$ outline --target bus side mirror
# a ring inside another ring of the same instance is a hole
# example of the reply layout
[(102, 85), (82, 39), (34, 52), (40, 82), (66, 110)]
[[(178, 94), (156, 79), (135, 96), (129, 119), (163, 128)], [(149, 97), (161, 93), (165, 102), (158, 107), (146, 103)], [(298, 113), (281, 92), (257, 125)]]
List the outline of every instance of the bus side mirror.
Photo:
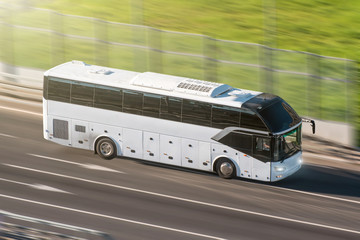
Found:
[(310, 123), (310, 124), (312, 128), (312, 133), (315, 134), (316, 129), (316, 125), (314, 120), (303, 118), (302, 121), (305, 122)]
[(311, 120), (312, 133), (315, 134), (315, 129), (316, 131), (315, 127), (316, 129), (315, 121), (313, 120)]

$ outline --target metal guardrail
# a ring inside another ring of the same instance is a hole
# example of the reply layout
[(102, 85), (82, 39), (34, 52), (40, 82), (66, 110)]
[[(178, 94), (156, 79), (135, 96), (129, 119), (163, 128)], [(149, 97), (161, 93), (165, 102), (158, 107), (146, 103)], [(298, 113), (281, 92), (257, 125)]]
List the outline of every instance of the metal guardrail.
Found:
[(26, 240), (39, 239), (47, 240), (45, 239), (54, 240), (60, 239), (81, 240), (85, 240), (85, 238), (78, 237), (72, 236), (69, 234), (63, 234), (34, 228), (6, 222), (5, 223), (4, 218), (9, 218), (23, 221), (31, 223), (39, 224), (46, 227), (54, 227), (58, 229), (62, 229), (67, 230), (73, 233), (76, 232), (84, 234), (87, 234), (99, 237), (100, 239), (109, 240), (114, 240), (109, 234), (102, 232), (86, 228), (83, 228), (65, 224), (25, 216), (11, 213), (9, 212), (0, 210), (0, 216), (2, 221), (0, 221), (0, 237), (6, 237), (6, 239), (22, 239)]

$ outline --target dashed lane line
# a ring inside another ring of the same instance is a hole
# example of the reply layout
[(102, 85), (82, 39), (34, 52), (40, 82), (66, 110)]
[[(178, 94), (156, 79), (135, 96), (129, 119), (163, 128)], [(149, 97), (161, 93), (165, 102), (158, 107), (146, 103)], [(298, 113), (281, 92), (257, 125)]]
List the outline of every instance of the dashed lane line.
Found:
[(123, 218), (108, 215), (97, 213), (87, 211), (68, 207), (51, 204), (22, 198), (7, 195), (1, 194), (0, 193), (0, 197), (30, 203), (48, 207), (55, 208), (63, 210), (70, 211), (83, 214), (110, 219), (125, 222), (144, 226), (158, 229), (170, 231), (185, 234), (201, 237), (209, 239), (224, 240), (224, 238), (222, 238), (205, 234), (198, 233), (169, 227), (153, 224), (134, 220)]
[(61, 159), (45, 156), (34, 154), (29, 153), (26, 155), (29, 155), (35, 157), (49, 160), (54, 161), (70, 164), (77, 165), (81, 167), (93, 170), (105, 171), (109, 172), (113, 172), (117, 173), (126, 174), (125, 172), (120, 171), (105, 167), (93, 164), (83, 163), (79, 163)]
[(16, 139), (17, 137), (11, 135), (0, 133), (0, 136), (9, 138), (13, 138)]
[(47, 185), (39, 184), (30, 184), (17, 181), (7, 179), (3, 178), (0, 178), (0, 181), (3, 181), (12, 183), (20, 185), (23, 185), (34, 189), (48, 191), (61, 193), (72, 194), (72, 193), (56, 188)]
[(295, 223), (317, 227), (322, 228), (352, 233), (360, 235), (360, 231), (353, 230), (344, 228), (338, 227), (322, 224), (306, 221), (294, 219), (273, 215), (252, 211), (247, 210), (238, 208), (231, 207), (210, 203), (195, 200), (179, 197), (158, 193), (144, 190), (127, 187), (123, 186), (100, 182), (76, 177), (50, 172), (18, 166), (10, 164), (3, 164), (7, 166), (25, 170), (56, 176), (86, 182), (115, 188), (124, 190), (146, 194), (185, 202), (206, 206), (238, 212), (253, 215), (274, 219)]

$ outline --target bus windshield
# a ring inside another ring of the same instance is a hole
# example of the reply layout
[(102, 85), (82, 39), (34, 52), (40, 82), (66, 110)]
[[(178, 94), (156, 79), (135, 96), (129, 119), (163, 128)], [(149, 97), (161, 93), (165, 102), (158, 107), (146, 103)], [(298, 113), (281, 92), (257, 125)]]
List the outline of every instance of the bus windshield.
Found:
[(277, 137), (275, 141), (274, 156), (274, 161), (281, 161), (293, 155), (299, 151), (301, 151), (301, 126), (299, 126), (299, 127), (291, 131)]

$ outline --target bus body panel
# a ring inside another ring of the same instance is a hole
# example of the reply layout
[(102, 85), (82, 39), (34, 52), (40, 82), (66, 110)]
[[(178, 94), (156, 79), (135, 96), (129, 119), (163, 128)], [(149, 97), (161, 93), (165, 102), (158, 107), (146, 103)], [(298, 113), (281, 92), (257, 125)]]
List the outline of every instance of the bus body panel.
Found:
[(49, 139), (49, 130), (47, 129), (48, 123), (48, 101), (46, 99), (42, 98), (43, 110), (42, 108), (43, 112), (43, 135), (44, 139), (50, 140)]
[(127, 128), (123, 128), (123, 155), (127, 157), (138, 158), (142, 158), (143, 154), (143, 146), (142, 142), (143, 136), (143, 132), (140, 130), (129, 129)]
[(102, 138), (103, 137), (109, 138), (115, 143), (117, 150), (117, 155), (122, 157), (123, 153), (123, 144), (122, 140), (123, 138), (122, 136), (123, 128), (119, 127), (111, 126), (113, 125), (95, 123), (90, 121), (89, 125), (91, 133), (90, 136), (90, 150), (94, 151), (96, 147), (95, 145), (98, 139)]
[(71, 124), (71, 120), (72, 119), (63, 117), (48, 115), (47, 120), (48, 125), (44, 131), (48, 133), (46, 139), (50, 140), (56, 143), (67, 146), (71, 146), (71, 130), (70, 126)]
[(71, 122), (71, 145), (74, 147), (85, 149), (90, 149), (90, 144), (89, 140), (90, 134), (89, 126), (88, 122), (78, 120), (74, 120), (74, 118)]
[(301, 168), (302, 164), (302, 152), (300, 151), (294, 155), (280, 162), (272, 162), (271, 165), (271, 180), (272, 182), (281, 180), (293, 174), (299, 170)]
[(148, 132), (143, 131), (143, 159), (151, 161), (158, 162), (160, 161), (160, 144), (159, 146), (160, 139), (160, 135), (156, 133)]
[(199, 161), (198, 162), (198, 169), (208, 171), (212, 171), (212, 165), (213, 159), (211, 156), (211, 145), (209, 142), (205, 142), (199, 141), (198, 146)]
[(271, 162), (253, 161), (253, 179), (258, 180), (265, 181), (269, 181), (271, 177), (270, 175), (271, 173)]
[(182, 138), (182, 151), (181, 149), (182, 154), (181, 165), (185, 167), (193, 168), (197, 168), (200, 166), (199, 161), (199, 142), (195, 140)]
[(109, 126), (132, 129), (137, 129), (148, 132), (152, 132), (156, 131), (158, 134), (175, 136), (183, 138), (194, 139), (206, 142), (215, 142), (210, 138), (220, 131), (220, 129), (202, 126), (198, 126), (186, 123), (182, 123), (149, 117), (130, 114), (122, 112), (118, 112), (100, 109), (96, 109), (80, 105), (65, 103), (48, 100), (47, 103), (49, 107), (48, 115), (62, 116), (68, 118), (91, 122)]
[(221, 158), (227, 158), (231, 160), (234, 164), (236, 167), (237, 171), (236, 176), (240, 176), (240, 174), (243, 170), (240, 166), (240, 162), (238, 156), (239, 155), (237, 150), (231, 148), (225, 145), (217, 144), (218, 143), (213, 143), (212, 145), (211, 143), (212, 154), (213, 164), (212, 162), (213, 168), (214, 169), (216, 169), (217, 160)]
[(181, 138), (173, 136), (165, 135), (160, 135), (160, 162), (162, 163), (174, 165), (179, 166), (181, 166)]
[(43, 110), (44, 138), (62, 145), (86, 149), (96, 150), (96, 141), (103, 137), (109, 138), (115, 143), (118, 156), (125, 156), (207, 171), (215, 171), (217, 160), (224, 158), (231, 160), (237, 169), (235, 176), (265, 181), (278, 181), (296, 172), (301, 166), (301, 137), (296, 140), (296, 149), (292, 148), (285, 150), (281, 147), (290, 146), (293, 137), (301, 135), (301, 119), (291, 107), (278, 96), (259, 92), (233, 88), (228, 85), (155, 73), (139, 73), (90, 65), (79, 61), (72, 61), (55, 67), (44, 74), (44, 87)]
[[(246, 178), (264, 181), (277, 181), (286, 177), (297, 171), (300, 167), (301, 154), (298, 154), (280, 163), (262, 162), (250, 156), (225, 145), (214, 143), (211, 137), (221, 130), (203, 127), (208, 130), (204, 132), (202, 128), (194, 128), (189, 124), (178, 123), (169, 121), (160, 128), (155, 129), (159, 132), (165, 132), (172, 133), (172, 135), (161, 134), (147, 131), (147, 127), (150, 123), (138, 125), (135, 120), (133, 126), (136, 130), (127, 127), (133, 116), (129, 114), (119, 113), (99, 109), (101, 112), (100, 117), (92, 113), (88, 107), (50, 101), (44, 101), (44, 108), (48, 106), (63, 109), (57, 114), (68, 117), (62, 117), (50, 115), (44, 120), (44, 137), (49, 140), (62, 145), (86, 149), (94, 150), (96, 141), (101, 137), (107, 137), (113, 140), (117, 148), (117, 155), (130, 157), (179, 166), (207, 171), (213, 171), (217, 159), (225, 157), (233, 161), (237, 169), (236, 176)], [(285, 166), (287, 169), (286, 173), (280, 174), (274, 170), (274, 166)], [(84, 121), (91, 118), (94, 121), (102, 121), (108, 124), (104, 124)], [(121, 123), (127, 126), (114, 126), (110, 124), (120, 124), (116, 119), (122, 119)], [(85, 127), (85, 132), (76, 131), (76, 125), (79, 131), (81, 127)], [(54, 122), (58, 130), (54, 137)], [(61, 139), (57, 137), (62, 130), (68, 132), (60, 134)], [(189, 136), (190, 131), (193, 138), (184, 138)], [(201, 135), (201, 141), (199, 141), (198, 135)], [(181, 134), (177, 129), (182, 129)], [(59, 126), (63, 128), (63, 130), (59, 129)], [(202, 141), (207, 138), (208, 141)]]
[(253, 162), (256, 161), (254, 158), (246, 154), (239, 152), (238, 153), (238, 159), (240, 170), (240, 177), (242, 177), (252, 179), (253, 177)]

